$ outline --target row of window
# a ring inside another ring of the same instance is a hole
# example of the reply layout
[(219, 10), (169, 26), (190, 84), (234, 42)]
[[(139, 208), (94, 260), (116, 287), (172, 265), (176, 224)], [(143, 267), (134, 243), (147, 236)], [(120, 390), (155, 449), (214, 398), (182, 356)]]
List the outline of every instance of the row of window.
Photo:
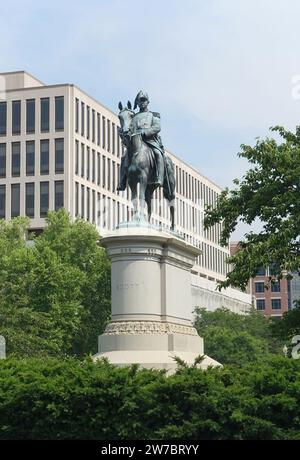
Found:
[(198, 265), (199, 265), (212, 271), (218, 273), (220, 273), (225, 276), (228, 270), (228, 266), (225, 260), (229, 257), (225, 252), (214, 247), (208, 244), (203, 242), (202, 245), (202, 254), (199, 258)]
[[(20, 177), (21, 171), (21, 164), (23, 157), (25, 162), (25, 172), (26, 176), (34, 176), (36, 173), (36, 147), (38, 143), (34, 141), (26, 141), (25, 148), (25, 152), (22, 152), (21, 143), (19, 142), (12, 142), (10, 146), (10, 152), (8, 152), (8, 148), (9, 144), (4, 143), (0, 143), (0, 179), (10, 176), (7, 170), (8, 156), (10, 153), (11, 177)], [(48, 138), (40, 141), (39, 145), (40, 149), (39, 155), (40, 161), (39, 171), (41, 175), (45, 175), (49, 174), (50, 152), (50, 142)], [(64, 173), (64, 138), (58, 138), (54, 140), (54, 168), (55, 174), (60, 174)]]
[[(40, 106), (40, 124), (39, 131), (43, 133), (45, 132), (49, 132), (50, 128), (50, 97), (35, 99), (27, 99), (26, 101), (16, 100), (12, 101), (11, 110), (11, 126), (9, 126), (7, 101), (0, 101), (0, 136), (5, 136), (11, 133), (14, 135), (20, 135), (23, 130), (22, 123), (22, 108), (24, 103), (25, 114), (26, 134), (34, 134), (38, 130), (36, 126), (36, 103), (39, 102)], [(55, 98), (55, 131), (60, 131), (64, 130), (64, 96), (59, 96)]]
[(80, 217), (95, 224), (99, 227), (111, 230), (120, 222), (130, 220), (130, 206), (128, 205), (122, 204), (116, 200), (109, 197), (91, 188), (75, 182), (75, 213), (76, 217)]
[(197, 179), (183, 169), (176, 165), (175, 169), (176, 179), (176, 184), (177, 192), (183, 196), (191, 200), (196, 204), (203, 206), (203, 204), (214, 206), (217, 204), (218, 193), (213, 190), (208, 186), (201, 181)]
[(77, 140), (75, 143), (75, 174), (110, 191), (115, 192), (116, 190), (119, 173), (120, 165), (114, 161), (99, 153), (82, 143), (80, 145)]
[(120, 157), (123, 151), (123, 147), (118, 132), (118, 128), (115, 123), (99, 113), (77, 98), (75, 100), (75, 132), (82, 136), (116, 156)]
[[(265, 283), (263, 282), (255, 282), (255, 292), (257, 293), (261, 293), (265, 292)], [(279, 281), (277, 281), (271, 283), (271, 292), (281, 292), (281, 286)]]
[[(46, 217), (49, 207), (49, 181), (45, 181), (39, 183), (35, 182), (27, 183), (25, 185), (25, 215), (31, 218), (35, 218), (35, 200), (36, 190), (39, 186), (40, 202), (40, 207), (39, 214), (42, 218)], [(11, 184), (11, 193), (10, 214), (11, 218), (16, 217), (20, 215), (20, 206), (21, 202), (20, 187), (20, 183)], [(64, 206), (64, 181), (54, 181), (54, 208), (56, 211)], [(6, 206), (6, 185), (0, 185), (0, 218), (6, 218), (7, 213)]]
[[(256, 309), (262, 311), (266, 309), (266, 300), (264, 299), (256, 299)], [(271, 306), (272, 310), (281, 310), (281, 299), (271, 299)]]

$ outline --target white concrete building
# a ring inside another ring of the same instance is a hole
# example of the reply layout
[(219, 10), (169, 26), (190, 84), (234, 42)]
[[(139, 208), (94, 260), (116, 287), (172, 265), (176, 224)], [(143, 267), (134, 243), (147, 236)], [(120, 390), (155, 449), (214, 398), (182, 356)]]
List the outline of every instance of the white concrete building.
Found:
[[(0, 95), (0, 217), (9, 220), (16, 215), (28, 215), (31, 220), (30, 228), (36, 231), (44, 227), (47, 211), (64, 207), (74, 219), (78, 216), (94, 224), (103, 236), (118, 224), (131, 218), (131, 204), (129, 191), (116, 194), (122, 147), (117, 131), (119, 123), (118, 116), (73, 84), (46, 85), (25, 71), (0, 73), (1, 90)], [(167, 150), (175, 165), (177, 185), (176, 200), (176, 229), (183, 234), (188, 242), (202, 249), (202, 253), (193, 269), (192, 293), (194, 306), (213, 308), (225, 306), (242, 313), (251, 306), (251, 297), (233, 289), (220, 293), (215, 290), (217, 281), (224, 280), (227, 271), (226, 260), (229, 254), (229, 248), (223, 248), (218, 244), (219, 224), (208, 231), (203, 231), (204, 205), (214, 204), (220, 191), (219, 187)], [(170, 222), (169, 209), (160, 189), (155, 195), (152, 222), (167, 228)]]

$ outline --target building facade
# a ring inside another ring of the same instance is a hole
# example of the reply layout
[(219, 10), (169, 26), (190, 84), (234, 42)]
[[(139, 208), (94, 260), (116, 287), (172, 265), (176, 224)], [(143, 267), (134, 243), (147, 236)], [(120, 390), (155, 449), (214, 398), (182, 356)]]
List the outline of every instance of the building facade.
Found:
[[(291, 273), (292, 279), (288, 279), (284, 278), (280, 280), (270, 283), (270, 276), (269, 269), (262, 268), (256, 277), (252, 279), (252, 290), (255, 301), (256, 309), (262, 312), (265, 316), (272, 317), (280, 317), (289, 310), (295, 308), (296, 302), (300, 300), (300, 278), (299, 273)], [(265, 286), (269, 286), (266, 290)]]
[[(9, 220), (18, 215), (30, 217), (30, 228), (35, 231), (43, 230), (48, 210), (57, 210), (63, 206), (73, 218), (80, 217), (94, 224), (101, 235), (105, 235), (120, 223), (131, 219), (131, 204), (130, 189), (120, 193), (116, 192), (123, 148), (118, 133), (119, 120), (117, 115), (73, 84), (47, 85), (25, 72), (0, 73), (0, 81), (5, 89), (0, 100), (0, 217)], [(174, 161), (177, 183), (175, 225), (186, 241), (203, 250), (193, 269), (194, 306), (206, 306), (198, 303), (205, 302), (207, 292), (214, 293), (218, 306), (230, 300), (238, 312), (246, 311), (250, 303), (250, 297), (234, 291), (223, 296), (215, 291), (216, 283), (225, 279), (227, 271), (226, 259), (230, 250), (217, 244), (221, 226), (216, 225), (206, 232), (203, 228), (205, 204), (214, 205), (221, 189), (170, 152), (166, 152)], [(166, 228), (170, 227), (170, 214), (167, 202), (163, 198), (161, 189), (154, 194), (152, 223)]]
[[(274, 280), (269, 268), (261, 268), (256, 277), (250, 279), (247, 287), (247, 291), (251, 297), (253, 306), (259, 311), (267, 317), (280, 317), (289, 310), (295, 308), (296, 302), (300, 300), (300, 273), (291, 273), (292, 277), (291, 279), (284, 278), (281, 280)], [(232, 256), (239, 250), (239, 242), (232, 242), (230, 245), (230, 252)], [(270, 282), (271, 278), (274, 281)]]
[(290, 282), (285, 278), (281, 280), (270, 283), (270, 276), (269, 269), (261, 268), (256, 277), (251, 280), (252, 286), (252, 291), (254, 298), (255, 305), (257, 310), (262, 312), (266, 317), (281, 317), (285, 312), (289, 310), (290, 304)]

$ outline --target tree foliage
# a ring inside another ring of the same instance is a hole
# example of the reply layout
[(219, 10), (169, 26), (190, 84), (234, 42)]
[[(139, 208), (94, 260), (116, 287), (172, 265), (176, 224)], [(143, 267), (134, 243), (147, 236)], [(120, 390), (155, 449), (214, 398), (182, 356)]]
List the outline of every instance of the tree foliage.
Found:
[(272, 326), (272, 331), (273, 335), (281, 340), (285, 341), (286, 344), (290, 344), (292, 339), (296, 336), (300, 336), (300, 301), (298, 301), (296, 308), (284, 313), (282, 317), (281, 321), (276, 321)]
[(228, 364), (240, 366), (244, 366), (248, 363), (263, 362), (270, 358), (270, 354), (276, 354), (282, 352), (282, 343), (280, 339), (274, 336), (272, 331), (271, 322), (260, 313), (253, 309), (245, 315), (238, 315), (224, 308), (213, 311), (207, 311), (202, 308), (196, 308), (195, 326), (200, 336), (204, 338), (205, 353), (223, 364)]
[(97, 336), (102, 332), (110, 313), (110, 267), (104, 251), (97, 244), (99, 236), (93, 226), (80, 220), (71, 223), (69, 215), (63, 210), (56, 212), (50, 212), (47, 219), (47, 225), (44, 233), (33, 240), (29, 246), (25, 236), (28, 223), (27, 219), (15, 219), (10, 223), (0, 222), (0, 334), (6, 338), (8, 352), (20, 357), (25, 356), (79, 354), (97, 351)]
[(240, 250), (227, 261), (233, 265), (233, 269), (229, 272), (226, 280), (219, 285), (223, 287), (232, 286), (245, 289), (248, 280), (256, 275), (260, 267), (271, 267), (272, 274), (279, 279), (288, 272), (297, 271), (300, 265), (300, 170), (300, 127), (293, 133), (277, 126), (271, 130), (280, 135), (280, 141), (270, 138), (263, 140), (259, 139), (254, 147), (242, 144), (240, 156), (247, 159), (253, 167), (247, 171), (241, 180), (234, 180), (236, 188), (232, 190), (227, 189), (222, 192), (214, 209), (209, 208), (206, 215), (205, 222), (206, 229), (217, 223), (222, 222), (223, 228), (220, 241), (225, 246), (231, 234), (236, 228), (239, 221), (252, 225), (258, 218), (263, 224), (263, 229), (260, 233), (250, 232), (246, 234), (244, 240), (240, 242)]

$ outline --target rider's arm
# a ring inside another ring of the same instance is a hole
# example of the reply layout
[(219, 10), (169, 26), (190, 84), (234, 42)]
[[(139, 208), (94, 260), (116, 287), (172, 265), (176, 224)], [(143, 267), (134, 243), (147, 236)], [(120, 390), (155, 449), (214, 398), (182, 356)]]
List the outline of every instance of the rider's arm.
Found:
[(155, 113), (153, 115), (151, 128), (147, 128), (143, 130), (143, 133), (146, 139), (150, 139), (154, 137), (159, 133), (161, 129), (160, 120), (159, 114)]

